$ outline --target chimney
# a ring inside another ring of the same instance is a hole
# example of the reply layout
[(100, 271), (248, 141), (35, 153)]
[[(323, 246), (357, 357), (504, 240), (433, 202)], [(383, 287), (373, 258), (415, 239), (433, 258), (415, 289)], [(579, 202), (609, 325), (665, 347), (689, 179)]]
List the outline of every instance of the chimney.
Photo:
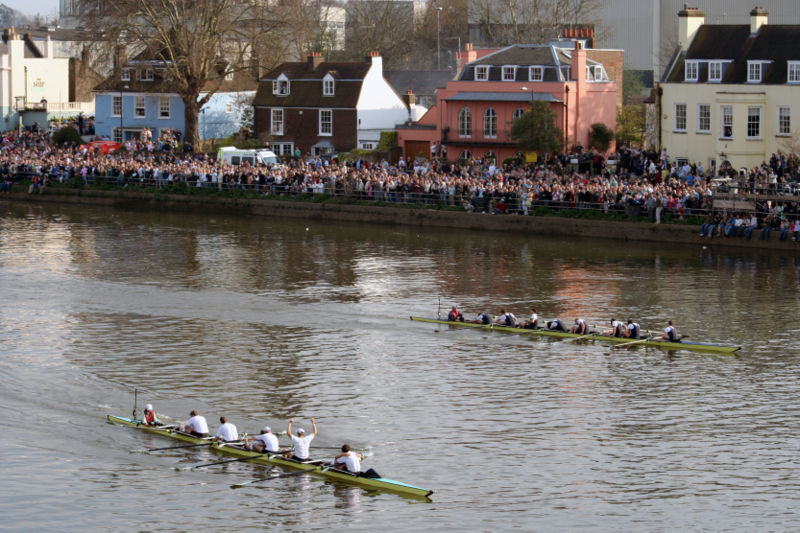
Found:
[(409, 109), (416, 103), (416, 97), (413, 92), (412, 90), (406, 90), (404, 97), (403, 95), (403, 100), (406, 105)]
[(686, 51), (688, 48), (700, 27), (705, 23), (705, 13), (697, 7), (689, 7), (685, 3), (683, 9), (678, 12), (678, 41), (681, 51)]
[(368, 63), (371, 62), (372, 67), (377, 68), (381, 76), (383, 75), (382, 64), (382, 58), (379, 52), (375, 51), (371, 51), (366, 59)]
[(309, 71), (312, 72), (323, 62), (323, 58), (320, 52), (312, 52), (307, 58), (307, 66)]
[(125, 54), (125, 49), (123, 45), (118, 45), (114, 48), (113, 57), (113, 67), (115, 71), (118, 71), (127, 61)]
[(768, 23), (768, 11), (760, 6), (756, 6), (750, 13), (750, 34), (755, 34), (759, 32), (760, 27)]

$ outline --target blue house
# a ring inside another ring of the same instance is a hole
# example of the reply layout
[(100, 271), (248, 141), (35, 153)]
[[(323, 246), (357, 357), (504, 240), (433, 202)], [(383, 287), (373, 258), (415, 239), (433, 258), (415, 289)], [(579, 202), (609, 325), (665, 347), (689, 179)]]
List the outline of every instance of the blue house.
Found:
[[(139, 140), (145, 127), (150, 130), (154, 140), (163, 134), (179, 132), (181, 141), (185, 131), (184, 104), (168, 78), (166, 67), (162, 61), (138, 57), (115, 69), (113, 74), (95, 87), (95, 131), (98, 138), (122, 142), (129, 140)], [(211, 80), (206, 88), (219, 85), (219, 88), (201, 110), (197, 120), (200, 140), (226, 137), (236, 133), (242, 128), (242, 112), (251, 107), (257, 83), (245, 70), (218, 80)]]

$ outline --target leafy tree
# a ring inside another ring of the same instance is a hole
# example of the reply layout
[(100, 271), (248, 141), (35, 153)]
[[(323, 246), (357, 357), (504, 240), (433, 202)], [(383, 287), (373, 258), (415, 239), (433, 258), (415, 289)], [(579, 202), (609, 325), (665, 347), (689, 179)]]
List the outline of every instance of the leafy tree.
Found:
[(51, 141), (56, 145), (70, 144), (75, 143), (80, 144), (84, 142), (78, 131), (73, 126), (65, 126), (56, 131), (51, 137)]
[(563, 134), (561, 129), (555, 126), (555, 115), (548, 103), (540, 101), (533, 101), (530, 110), (512, 122), (511, 127), (511, 137), (516, 140), (521, 148), (526, 151), (535, 151), (542, 154), (554, 151), (560, 151), (563, 145)]
[(595, 123), (590, 126), (589, 137), (589, 146), (593, 147), (602, 152), (607, 151), (614, 137), (614, 132), (603, 123)]
[(616, 136), (618, 145), (636, 145), (642, 147), (644, 146), (646, 129), (645, 108), (643, 104), (629, 104), (618, 109), (617, 114), (617, 127)]
[(623, 103), (627, 104), (631, 103), (631, 99), (640, 97), (646, 89), (643, 79), (644, 74), (643, 71), (633, 70), (625, 70), (623, 74)]

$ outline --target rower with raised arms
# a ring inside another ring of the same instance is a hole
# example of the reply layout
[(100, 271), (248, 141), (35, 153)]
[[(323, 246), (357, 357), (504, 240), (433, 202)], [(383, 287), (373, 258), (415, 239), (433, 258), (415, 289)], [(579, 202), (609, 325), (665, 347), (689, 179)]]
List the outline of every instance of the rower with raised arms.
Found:
[(312, 425), (313, 435), (305, 435), (305, 431), (301, 428), (297, 428), (296, 434), (292, 432), (292, 425), (295, 419), (290, 419), (287, 430), (287, 434), (291, 439), (295, 450), (290, 458), (296, 461), (304, 462), (308, 460), (310, 455), (309, 450), (310, 444), (313, 439), (318, 433), (315, 421), (313, 417), (310, 420)]
[(678, 333), (676, 329), (673, 324), (672, 320), (668, 320), (668, 326), (665, 328), (664, 333), (661, 338), (664, 340), (668, 340), (672, 342), (679, 342), (680, 340)]

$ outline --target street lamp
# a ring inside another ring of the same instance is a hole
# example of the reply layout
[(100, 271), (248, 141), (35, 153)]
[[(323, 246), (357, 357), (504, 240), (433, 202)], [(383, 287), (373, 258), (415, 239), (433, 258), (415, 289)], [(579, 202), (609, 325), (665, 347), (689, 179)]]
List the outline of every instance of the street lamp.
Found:
[(442, 7), (436, 7), (437, 17), (437, 70), (441, 70), (440, 53), (440, 14), (442, 10)]
[(523, 86), (519, 88), (521, 91), (526, 92), (530, 91), (530, 104), (532, 110), (534, 97), (534, 92), (533, 88), (528, 88), (527, 86)]

